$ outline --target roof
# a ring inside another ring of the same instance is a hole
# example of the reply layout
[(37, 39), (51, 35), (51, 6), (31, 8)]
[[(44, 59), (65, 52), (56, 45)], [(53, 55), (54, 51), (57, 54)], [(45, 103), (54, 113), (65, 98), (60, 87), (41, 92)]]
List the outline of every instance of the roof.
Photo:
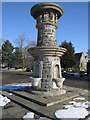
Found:
[(77, 60), (80, 60), (81, 57), (83, 52), (79, 53), (76, 53), (75, 56)]

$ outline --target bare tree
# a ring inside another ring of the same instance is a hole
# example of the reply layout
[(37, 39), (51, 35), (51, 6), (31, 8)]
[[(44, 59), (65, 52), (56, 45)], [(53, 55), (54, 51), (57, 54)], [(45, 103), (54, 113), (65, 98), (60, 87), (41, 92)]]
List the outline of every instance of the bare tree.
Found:
[(26, 46), (27, 46), (28, 37), (27, 37), (25, 32), (22, 33), (22, 34), (18, 36), (18, 37), (15, 41), (16, 46), (19, 48), (20, 48), (20, 52), (23, 52), (23, 50), (25, 47)]
[(30, 53), (28, 53), (28, 49), (32, 47), (36, 47), (36, 42), (37, 41), (33, 40), (27, 43), (29, 44), (24, 48), (24, 52), (25, 56), (26, 57), (30, 56)]
[(25, 61), (24, 54), (24, 50), (27, 45), (28, 37), (27, 37), (25, 32), (22, 33), (22, 34), (18, 36), (18, 37), (15, 41), (16, 46), (18, 47), (20, 52), (21, 52), (22, 56), (22, 60), (23, 64), (22, 63), (22, 68), (24, 68), (24, 59)]
[(36, 45), (36, 41), (32, 40), (31, 42), (24, 31), (15, 41), (16, 45), (19, 49), (22, 54), (23, 64), (22, 63), (22, 68), (31, 66), (31, 64), (33, 61), (33, 59), (28, 52), (28, 48), (33, 47), (37, 46)]
[(34, 59), (30, 54), (28, 51), (29, 48), (34, 47), (36, 46), (36, 42), (37, 41), (33, 40), (29, 42), (27, 46), (26, 46), (24, 50), (25, 62), (25, 67), (28, 67), (26, 68), (31, 67), (32, 69), (33, 65)]

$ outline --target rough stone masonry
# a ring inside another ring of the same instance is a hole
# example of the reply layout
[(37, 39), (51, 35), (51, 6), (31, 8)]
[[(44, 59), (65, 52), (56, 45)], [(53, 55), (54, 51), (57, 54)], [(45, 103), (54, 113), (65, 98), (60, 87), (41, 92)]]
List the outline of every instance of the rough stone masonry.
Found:
[[(32, 85), (34, 89), (45, 91), (45, 90), (48, 91), (59, 90), (59, 93), (62, 90), (63, 82), (65, 79), (66, 78), (62, 78), (61, 69), (60, 59), (66, 50), (65, 48), (59, 47), (57, 46), (56, 39), (56, 30), (58, 26), (57, 25), (57, 20), (61, 17), (63, 13), (63, 9), (57, 4), (53, 3), (39, 3), (31, 8), (31, 14), (34, 19), (36, 19), (37, 22), (36, 27), (38, 29), (37, 46), (28, 49), (29, 53), (34, 57), (34, 68), (32, 80)], [(65, 92), (66, 91), (62, 92), (65, 93)]]

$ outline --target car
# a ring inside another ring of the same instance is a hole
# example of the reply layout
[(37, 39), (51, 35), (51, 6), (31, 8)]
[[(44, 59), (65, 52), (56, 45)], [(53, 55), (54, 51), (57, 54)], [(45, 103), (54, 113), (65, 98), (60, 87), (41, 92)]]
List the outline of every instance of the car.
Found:
[(82, 77), (88, 74), (87, 73), (86, 71), (81, 71), (79, 72), (80, 76), (81, 77)]
[(33, 71), (29, 68), (27, 68), (26, 70), (27, 72), (31, 72)]
[(15, 68), (10, 68), (10, 70), (15, 70)]

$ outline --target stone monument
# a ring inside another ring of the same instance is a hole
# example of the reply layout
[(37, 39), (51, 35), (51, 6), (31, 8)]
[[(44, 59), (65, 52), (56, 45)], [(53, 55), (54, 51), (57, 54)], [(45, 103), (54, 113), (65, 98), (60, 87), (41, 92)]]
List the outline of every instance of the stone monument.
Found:
[(66, 90), (62, 89), (65, 78), (63, 78), (61, 72), (61, 68), (60, 59), (66, 50), (65, 48), (59, 47), (57, 46), (56, 39), (56, 28), (58, 27), (57, 24), (57, 20), (61, 17), (63, 13), (63, 9), (58, 5), (54, 3), (39, 3), (31, 8), (31, 14), (34, 19), (36, 19), (37, 22), (36, 27), (38, 29), (37, 46), (28, 49), (29, 53), (34, 57), (34, 66), (33, 77), (29, 78), (32, 80), (32, 86), (33, 90), (31, 90), (35, 93), (48, 95), (53, 96), (63, 94), (65, 94), (65, 91)]

